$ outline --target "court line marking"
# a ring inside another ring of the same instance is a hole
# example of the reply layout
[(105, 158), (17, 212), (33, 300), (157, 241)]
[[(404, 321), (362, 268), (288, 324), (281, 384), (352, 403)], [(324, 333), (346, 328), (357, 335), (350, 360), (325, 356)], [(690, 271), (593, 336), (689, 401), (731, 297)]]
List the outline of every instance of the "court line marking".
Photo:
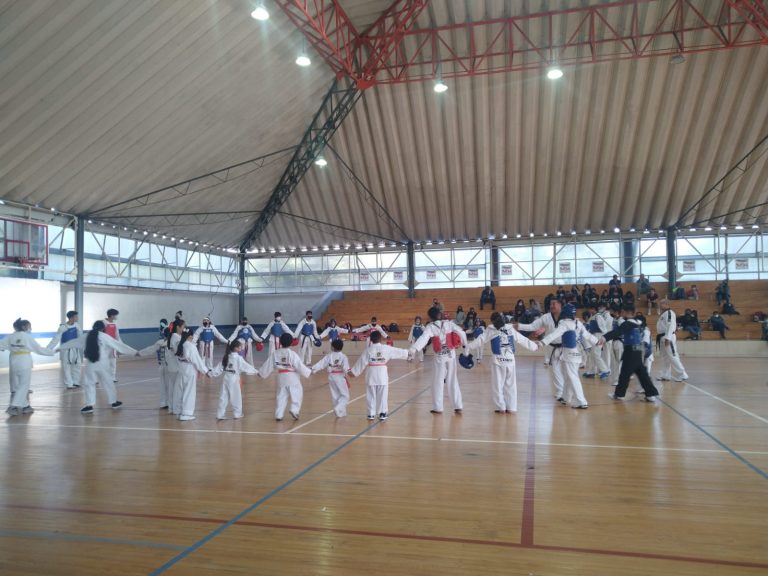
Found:
[(181, 545), (153, 542), (90, 536), (86, 535), (55, 532), (41, 531), (11, 530), (0, 529), (0, 537), (11, 538), (28, 538), (76, 542), (101, 543), (115, 545), (123, 545), (154, 548), (178, 550), (183, 550), (185, 547)]
[[(347, 440), (275, 488), (233, 517), (224, 524), (218, 527), (152, 572), (149, 576), (156, 576), (163, 573), (233, 525), (274, 496), (300, 479), (331, 458), (369, 431), (382, 423), (379, 419), (368, 426), (360, 432)], [(431, 386), (427, 386), (392, 410), (390, 414), (394, 414), (420, 395), (429, 390)]]
[(768, 425), (768, 419), (762, 417), (739, 406), (730, 402), (695, 385), (687, 383), (687, 387), (688, 386), (720, 402), (744, 413)]
[(526, 467), (524, 479), (524, 489), (522, 507), (520, 541), (523, 546), (532, 546), (534, 542), (535, 479), (536, 433), (536, 424), (537, 420), (535, 416), (537, 405), (536, 386), (537, 382), (535, 365), (532, 373), (529, 409), (529, 422), (526, 455)]
[(692, 425), (719, 445), (744, 464), (760, 475), (765, 479), (768, 480), (768, 474), (760, 468), (745, 458), (740, 454), (731, 448), (690, 418), (662, 399), (659, 400), (659, 401)]
[[(334, 409), (332, 409), (308, 421), (285, 432), (285, 434), (290, 434), (330, 414), (334, 413)], [(389, 383), (390, 385), (412, 374), (419, 371), (422, 367), (419, 367), (390, 381)], [(347, 405), (351, 404), (356, 401), (362, 398), (366, 397), (366, 394), (362, 394), (349, 401)]]
[[(496, 540), (486, 540), (445, 536), (382, 532), (313, 526), (270, 523), (243, 520), (235, 523), (241, 526), (334, 534), (338, 534), (444, 543), (453, 543), (510, 548), (613, 556), (717, 565), (762, 568), (768, 568), (768, 564), (762, 563), (652, 553), (534, 544), (527, 546), (520, 543)], [(204, 517), (191, 517), (142, 513), (121, 512), (55, 507), (41, 507), (28, 505), (6, 504), (0, 507), (15, 509), (22, 509), (49, 512), (59, 512), (166, 520), (201, 523), (223, 523), (223, 519)]]
[[(285, 432), (273, 431), (252, 431), (204, 429), (133, 427), (90, 425), (45, 424), (19, 423), (6, 423), (7, 427), (25, 426), (31, 428), (62, 428), (95, 429), (127, 431), (165, 432), (229, 434), (275, 436), (285, 435)], [(728, 449), (696, 448), (684, 448), (649, 446), (632, 446), (543, 442), (537, 442), (535, 446), (546, 447), (587, 448), (690, 453), (713, 453), (717, 454), (728, 453)], [(474, 439), (385, 435), (364, 436), (366, 440), (388, 439), (410, 441), (449, 442), (475, 444), (526, 445), (527, 441)], [(345, 438), (352, 438), (357, 434), (299, 432), (293, 436)], [(743, 450), (739, 453), (762, 456), (768, 455), (768, 451), (755, 451)]]

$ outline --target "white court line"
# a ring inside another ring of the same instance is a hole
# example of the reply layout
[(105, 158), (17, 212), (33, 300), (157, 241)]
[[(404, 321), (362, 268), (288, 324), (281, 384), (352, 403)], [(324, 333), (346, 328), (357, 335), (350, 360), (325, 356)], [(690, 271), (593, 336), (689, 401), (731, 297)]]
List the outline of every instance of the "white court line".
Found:
[(748, 415), (764, 423), (768, 424), (768, 419), (764, 418), (728, 401), (713, 394), (695, 385), (688, 383), (686, 383), (688, 387), (691, 387), (698, 391), (719, 401)]
[[(330, 414), (334, 413), (333, 409), (332, 409), (316, 417), (315, 418), (285, 432), (285, 434), (290, 434)], [(420, 370), (421, 366), (395, 379), (390, 381), (389, 384), (392, 384)], [(349, 401), (348, 405), (362, 398), (366, 397), (366, 394), (363, 394)]]
[[(69, 428), (96, 429), (124, 431), (167, 432), (229, 434), (273, 436), (284, 435), (284, 432), (250, 431), (207, 429), (175, 428), (152, 428), (90, 425), (43, 424), (21, 423), (7, 423), (8, 427), (24, 426), (30, 428)], [(729, 454), (725, 449), (705, 449), (656, 447), (582, 444), (537, 442), (536, 447), (553, 447), (584, 448), (670, 452), (713, 453)], [(528, 442), (504, 440), (463, 439), (382, 435), (369, 435), (365, 434), (360, 439), (375, 440), (382, 440), (386, 439), (412, 441), (449, 442), (475, 444), (524, 445)], [(356, 434), (322, 433), (314, 433), (302, 432), (294, 435), (301, 437), (324, 437), (347, 438), (356, 436)], [(739, 454), (760, 455), (768, 455), (766, 451), (746, 451), (739, 451)]]

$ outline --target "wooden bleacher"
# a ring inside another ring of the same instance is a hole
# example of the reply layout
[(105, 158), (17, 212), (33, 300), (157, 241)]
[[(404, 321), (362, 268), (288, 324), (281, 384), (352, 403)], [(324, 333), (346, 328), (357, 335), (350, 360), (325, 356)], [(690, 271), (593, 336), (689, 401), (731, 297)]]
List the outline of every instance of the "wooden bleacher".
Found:
[[(446, 313), (453, 317), (458, 306), (462, 305), (466, 313), (472, 305), (476, 310), (480, 318), (488, 322), (492, 310), (487, 304), (481, 313), (479, 306), (480, 288), (457, 288), (417, 290), (415, 298), (409, 300), (406, 290), (368, 291), (345, 292), (342, 299), (333, 301), (319, 320), (318, 326), (322, 326), (331, 318), (335, 318), (340, 325), (348, 321), (355, 327), (368, 323), (372, 315), (382, 324), (398, 323), (402, 331), (391, 335), (396, 339), (405, 339), (415, 316), (421, 315), (425, 324), (428, 320), (426, 313), (435, 297), (444, 305)], [(759, 340), (761, 336), (761, 324), (752, 320), (753, 312), (760, 310), (768, 312), (768, 281), (761, 280), (730, 281), (732, 302), (741, 315), (725, 316), (726, 323), (730, 328), (726, 335), (730, 339)], [(556, 292), (557, 286), (506, 286), (493, 288), (497, 299), (496, 310), (511, 311), (519, 298), (527, 303), (530, 298), (536, 298), (542, 306), (545, 295)], [(672, 301), (672, 308), (678, 316), (682, 316), (686, 307), (696, 309), (702, 321), (708, 318), (716, 308), (715, 291), (720, 282), (714, 281), (696, 282), (700, 295), (699, 301), (689, 300)], [(702, 322), (702, 339), (719, 339), (719, 334)], [(666, 286), (654, 282), (654, 286), (662, 297), (666, 291)], [(591, 284), (600, 294), (607, 284)], [(655, 331), (655, 315), (649, 319), (650, 328)], [(646, 312), (643, 301), (637, 307), (638, 311)], [(685, 289), (689, 288), (692, 283), (680, 283)], [(630, 287), (635, 292), (635, 284)], [(681, 338), (688, 333), (683, 331)]]

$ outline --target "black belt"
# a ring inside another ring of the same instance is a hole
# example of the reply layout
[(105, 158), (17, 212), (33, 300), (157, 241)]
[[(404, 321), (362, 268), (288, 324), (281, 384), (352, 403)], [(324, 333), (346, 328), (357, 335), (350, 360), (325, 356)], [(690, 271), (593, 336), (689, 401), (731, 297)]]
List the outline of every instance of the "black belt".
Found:
[(237, 372), (235, 370), (231, 370), (227, 369), (225, 370), (224, 371), (224, 372), (233, 373), (233, 374)]
[(562, 347), (562, 344), (560, 343), (554, 344), (556, 343), (550, 343), (549, 345), (554, 348), (558, 348)]

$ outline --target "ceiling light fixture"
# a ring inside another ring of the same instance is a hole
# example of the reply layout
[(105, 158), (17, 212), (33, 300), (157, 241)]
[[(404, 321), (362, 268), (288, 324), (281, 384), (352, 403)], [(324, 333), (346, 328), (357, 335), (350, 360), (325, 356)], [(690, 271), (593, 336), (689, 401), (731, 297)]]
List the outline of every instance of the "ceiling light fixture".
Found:
[(440, 79), (438, 79), (435, 83), (433, 87), (434, 92), (439, 93), (443, 93), (447, 91), (448, 90), (448, 86)]
[(270, 16), (268, 11), (264, 7), (263, 5), (259, 5), (256, 9), (251, 12), (251, 17), (256, 20), (264, 21), (268, 20)]
[(325, 167), (328, 163), (326, 159), (322, 156), (318, 156), (314, 162), (317, 166), (321, 167)]
[(558, 66), (554, 65), (548, 69), (547, 74), (547, 78), (551, 80), (555, 80), (560, 78), (563, 76), (563, 72)]

